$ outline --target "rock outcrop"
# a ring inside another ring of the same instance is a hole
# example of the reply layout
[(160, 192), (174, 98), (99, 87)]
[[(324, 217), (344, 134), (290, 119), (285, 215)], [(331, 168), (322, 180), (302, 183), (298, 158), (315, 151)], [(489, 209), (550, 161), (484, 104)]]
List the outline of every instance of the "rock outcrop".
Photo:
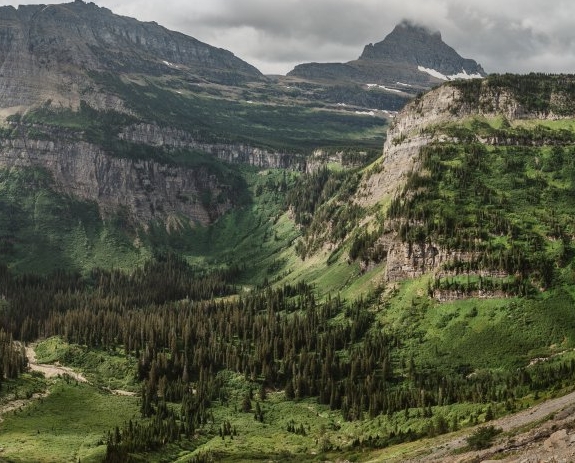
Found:
[(210, 223), (232, 207), (231, 196), (228, 186), (224, 185), (206, 168), (187, 169), (165, 165), (153, 161), (116, 158), (109, 155), (96, 146), (85, 142), (70, 139), (57, 141), (16, 138), (2, 141), (0, 148), (0, 169), (42, 168), (51, 174), (54, 188), (61, 193), (72, 195), (80, 199), (97, 202), (103, 217), (122, 209), (126, 210), (133, 221), (145, 227), (153, 220), (165, 221), (170, 217), (186, 217), (190, 222), (205, 225)]
[(123, 130), (119, 135), (119, 139), (160, 148), (197, 150), (211, 155), (226, 162), (247, 164), (262, 168), (288, 168), (305, 171), (306, 161), (305, 157), (285, 152), (272, 151), (243, 144), (219, 143), (209, 143), (196, 140), (191, 134), (181, 130), (170, 128), (161, 128), (155, 124), (134, 124)]

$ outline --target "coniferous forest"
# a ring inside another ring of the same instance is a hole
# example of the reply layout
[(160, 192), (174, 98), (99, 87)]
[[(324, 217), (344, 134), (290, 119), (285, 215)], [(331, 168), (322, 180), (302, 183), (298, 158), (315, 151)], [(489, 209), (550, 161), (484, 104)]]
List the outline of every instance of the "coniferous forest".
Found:
[[(335, 459), (342, 455), (358, 461), (369, 457), (370, 452), (483, 423), (571, 391), (575, 380), (575, 344), (573, 218), (573, 119), (516, 121), (499, 114), (487, 117), (475, 115), (422, 128), (418, 134), (434, 139), (419, 150), (415, 166), (395, 193), (370, 205), (365, 200), (368, 179), (386, 172), (383, 161), (364, 158), (365, 165), (322, 165), (306, 173), (274, 169), (237, 168), (235, 187), (245, 189), (237, 207), (209, 226), (184, 226), (175, 231), (157, 223), (144, 230), (128, 220), (112, 219), (97, 232), (86, 227), (88, 212), (74, 224), (74, 245), (97, 250), (98, 240), (109, 240), (137, 264), (82, 267), (71, 264), (36, 272), (18, 264), (22, 242), (13, 229), (1, 228), (6, 260), (0, 266), (0, 399), (28, 400), (9, 412), (1, 428), (20, 436), (20, 426), (42, 443), (45, 435), (58, 436), (58, 424), (45, 425), (60, 412), (52, 403), (65, 403), (103, 421), (96, 437), (77, 444), (87, 461), (203, 461), (271, 459), (290, 461)], [(461, 91), (461, 106), (477, 105), (484, 87), (534, 92), (540, 97), (521, 100), (527, 111), (552, 111), (549, 100), (558, 88), (571, 96), (571, 81), (533, 75), (524, 77), (494, 76), (484, 81), (448, 84)], [(87, 376), (85, 383), (67, 374), (50, 381), (29, 370), (26, 348), (34, 347), (41, 363), (75, 368)], [(41, 201), (49, 195), (39, 189), (32, 209), (0, 198), (3, 210), (15, 210), (41, 230)], [(410, 278), (395, 279), (387, 272), (390, 267), (411, 270)], [(8, 191), (10, 177), (8, 173), (2, 185)]]

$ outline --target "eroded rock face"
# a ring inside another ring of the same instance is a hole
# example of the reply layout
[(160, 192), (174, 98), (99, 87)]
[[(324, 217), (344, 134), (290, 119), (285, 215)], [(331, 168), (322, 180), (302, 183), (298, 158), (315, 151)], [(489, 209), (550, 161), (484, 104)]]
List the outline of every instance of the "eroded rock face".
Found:
[[(421, 149), (430, 143), (448, 141), (446, 135), (440, 131), (435, 131), (433, 127), (448, 122), (455, 122), (467, 117), (480, 116), (490, 117), (503, 116), (510, 120), (519, 119), (556, 119), (560, 117), (551, 111), (544, 114), (526, 110), (508, 90), (482, 82), (477, 84), (477, 92), (474, 104), (469, 103), (456, 85), (444, 85), (418, 98), (405, 107), (398, 115), (389, 129), (379, 165), (366, 175), (356, 196), (355, 201), (362, 206), (367, 207), (386, 203), (401, 192), (410, 173), (420, 169), (419, 157)], [(436, 245), (425, 243), (410, 245), (403, 243), (395, 232), (390, 231), (388, 226), (388, 232), (378, 241), (385, 247), (387, 256), (385, 277), (387, 281), (396, 281), (408, 278), (415, 278), (430, 272), (439, 272), (443, 264), (457, 259), (463, 262), (471, 260), (473, 256), (445, 250)], [(480, 143), (497, 145), (518, 144), (518, 140), (493, 138), (485, 139), (477, 138)], [(557, 105), (562, 102), (559, 94), (551, 94), (551, 100)], [(442, 299), (452, 296), (437, 293), (437, 298)], [(480, 297), (489, 297), (483, 293)]]
[(52, 176), (56, 190), (84, 200), (97, 202), (104, 217), (124, 207), (134, 221), (145, 226), (152, 220), (166, 220), (172, 216), (185, 216), (193, 223), (207, 225), (232, 207), (228, 187), (220, 183), (217, 178), (204, 168), (190, 169), (163, 165), (153, 161), (122, 159), (110, 156), (94, 145), (81, 141), (58, 141), (11, 139), (3, 141), (0, 147), (0, 169), (33, 167), (46, 169)]
[(248, 164), (261, 168), (292, 168), (304, 171), (306, 163), (305, 158), (288, 153), (267, 150), (243, 144), (209, 143), (196, 140), (191, 134), (181, 130), (170, 128), (162, 128), (152, 124), (136, 124), (125, 129), (119, 135), (120, 139), (150, 146), (174, 149), (188, 149), (202, 151), (227, 162)]
[(409, 173), (419, 168), (418, 161), (420, 149), (433, 141), (434, 137), (424, 130), (431, 125), (446, 121), (453, 117), (448, 110), (449, 106), (455, 102), (459, 96), (457, 89), (447, 86), (443, 86), (411, 103), (400, 112), (388, 130), (379, 169), (366, 177), (358, 195), (358, 202), (364, 206), (372, 206), (383, 200), (391, 198), (401, 190)]

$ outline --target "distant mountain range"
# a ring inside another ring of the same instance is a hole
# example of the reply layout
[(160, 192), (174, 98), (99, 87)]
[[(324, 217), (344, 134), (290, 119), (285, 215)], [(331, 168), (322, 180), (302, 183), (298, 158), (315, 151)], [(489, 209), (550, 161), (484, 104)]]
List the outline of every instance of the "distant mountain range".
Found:
[(428, 88), (440, 82), (457, 78), (468, 78), (483, 77), (487, 74), (478, 63), (471, 59), (462, 58), (454, 49), (443, 42), (441, 34), (404, 20), (380, 43), (366, 45), (360, 57), (356, 60), (345, 63), (307, 63), (296, 66), (288, 75), (289, 76), (314, 80), (351, 82), (384, 86), (397, 90), (404, 90), (409, 86)]
[[(159, 77), (177, 76), (195, 84), (206, 82), (231, 86), (241, 86), (248, 82), (268, 82), (268, 78), (254, 67), (225, 50), (208, 45), (186, 35), (168, 30), (154, 22), (141, 22), (134, 19), (113, 14), (110, 10), (77, 0), (71, 3), (51, 5), (5, 6), (0, 9), (0, 108), (17, 108), (42, 103), (48, 100), (68, 106), (75, 106), (88, 94), (92, 94), (92, 106), (110, 106), (109, 96), (94, 96), (94, 87), (89, 74), (93, 72), (127, 73)], [(399, 94), (390, 96), (386, 99), (355, 95), (351, 102), (395, 109), (404, 104), (410, 95), (453, 77), (477, 77), (486, 75), (481, 66), (472, 60), (463, 58), (442, 41), (440, 33), (403, 21), (382, 42), (367, 45), (358, 59), (347, 63), (310, 63), (298, 65), (287, 77), (331, 84), (349, 83), (378, 86), (378, 90)], [(350, 94), (337, 89), (335, 98)]]

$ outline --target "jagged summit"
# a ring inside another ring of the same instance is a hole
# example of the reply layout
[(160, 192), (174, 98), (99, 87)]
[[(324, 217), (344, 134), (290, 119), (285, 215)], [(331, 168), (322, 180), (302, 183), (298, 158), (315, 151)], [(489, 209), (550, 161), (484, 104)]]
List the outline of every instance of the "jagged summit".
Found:
[(485, 72), (481, 66), (473, 60), (463, 58), (451, 47), (443, 41), (440, 31), (433, 31), (424, 26), (407, 21), (403, 21), (382, 41), (373, 45), (369, 43), (358, 60), (372, 60), (411, 64), (412, 65), (434, 70), (446, 76), (456, 75), (463, 72), (469, 75), (485, 76)]
[(392, 32), (384, 38), (384, 40), (375, 44), (369, 44), (365, 46), (364, 50), (359, 59), (387, 60), (409, 60), (414, 57), (414, 52), (418, 53), (427, 49), (428, 51), (433, 49), (447, 47), (449, 51), (454, 52), (452, 48), (445, 45), (442, 40), (440, 31), (433, 31), (425, 26), (405, 20), (396, 25)]
[(360, 57), (356, 60), (344, 64), (334, 63), (323, 64), (313, 63), (299, 65), (287, 75), (310, 79), (352, 81), (358, 83), (390, 85), (399, 83), (421, 88), (428, 88), (441, 81), (462, 78), (482, 77), (487, 74), (478, 63), (471, 59), (462, 58), (455, 50), (444, 42), (440, 32), (432, 30), (424, 26), (404, 20), (381, 42), (366, 45)]

